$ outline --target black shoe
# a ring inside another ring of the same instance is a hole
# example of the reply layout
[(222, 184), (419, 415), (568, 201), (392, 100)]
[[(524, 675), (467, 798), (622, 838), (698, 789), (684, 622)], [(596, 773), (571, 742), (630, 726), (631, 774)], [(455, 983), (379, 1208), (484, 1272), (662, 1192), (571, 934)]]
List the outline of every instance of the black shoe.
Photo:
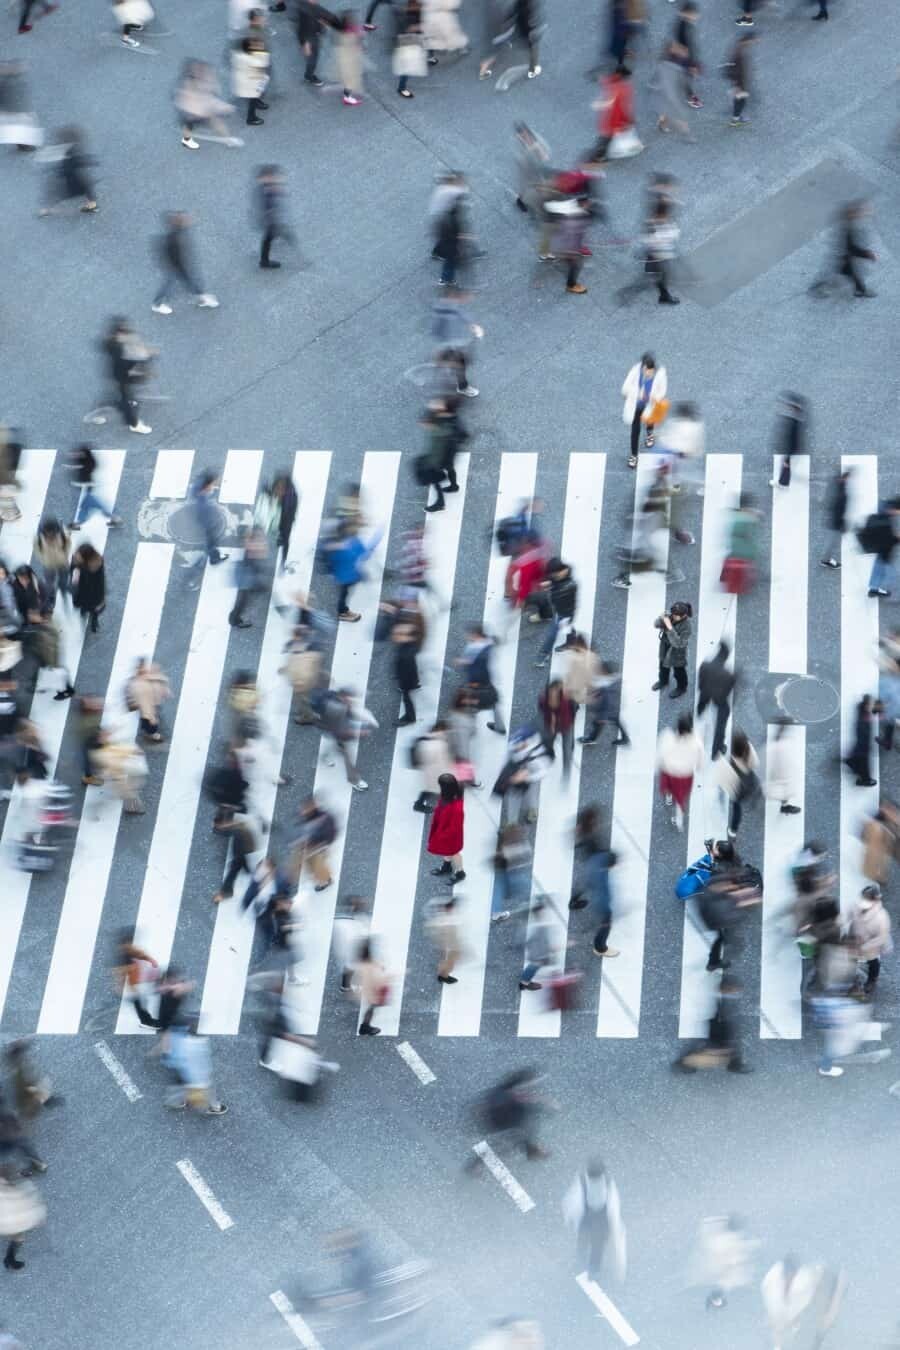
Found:
[(429, 506), (425, 506), (424, 510), (429, 513), (441, 511), (445, 508), (444, 502), (436, 503)]
[(269, 105), (262, 100), (258, 100), (257, 105), (258, 108), (264, 111), (269, 110)]
[(524, 982), (519, 980), (519, 989), (521, 990), (536, 991), (541, 989), (542, 985), (538, 982), (532, 981)]
[(488, 729), (502, 735), (506, 735), (506, 729), (497, 727), (497, 725), (493, 722), (489, 722), (486, 724)]
[(741, 1074), (749, 1074), (753, 1072), (752, 1068), (740, 1061), (736, 1062), (730, 1062), (726, 1069), (730, 1072)]
[(651, 689), (653, 692), (661, 690), (664, 686), (663, 682), (658, 680), (652, 684)]
[(255, 126), (264, 124), (264, 119), (257, 116), (252, 117), (248, 117), (246, 120), (246, 125), (250, 125)]
[(414, 724), (417, 719), (413, 716), (409, 717), (403, 716), (394, 724), (398, 727), (401, 727)]
[(864, 287), (854, 290), (854, 298), (875, 298), (877, 293), (867, 288)]
[(227, 555), (217, 552), (214, 555), (208, 559), (210, 565), (218, 565), (227, 560)]
[(359, 1036), (375, 1036), (381, 1033), (381, 1029), (371, 1025), (364, 1025), (359, 1027)]
[(462, 882), (466, 877), (465, 870), (461, 869), (451, 875), (451, 884), (455, 885)]
[(574, 911), (586, 908), (588, 903), (587, 899), (579, 895), (577, 895), (572, 897), (568, 903), (568, 909)]
[(442, 490), (445, 495), (447, 494), (459, 492), (460, 490), (458, 483), (451, 485), (442, 487)]
[(304, 76), (304, 82), (308, 83), (314, 87), (319, 88), (324, 87), (324, 81), (315, 76)]
[(277, 261), (260, 261), (259, 268), (267, 269), (271, 269), (275, 270), (281, 268), (281, 263)]
[(520, 196), (517, 195), (515, 203), (518, 209), (524, 213), (527, 213), (528, 208)]
[(70, 685), (69, 685), (63, 690), (58, 692), (54, 697), (54, 701), (62, 701), (73, 697), (75, 692), (74, 688)]
[(579, 744), (587, 746), (596, 744), (599, 738), (595, 736), (591, 737), (581, 736), (577, 738)]
[(675, 699), (681, 697), (685, 692), (686, 694), (686, 689), (676, 687), (669, 695), (670, 699)]
[(856, 781), (856, 785), (869, 787), (877, 785), (877, 779), (857, 777)]
[(270, 12), (285, 12), (287, 7), (285, 1), (286, 0), (279, 0), (279, 3), (274, 3), (269, 5)]
[(730, 968), (730, 962), (726, 961), (715, 963), (708, 962), (706, 966), (706, 971), (709, 973), (722, 972)]
[(450, 975), (438, 975), (438, 980), (444, 984), (451, 985), (458, 983), (458, 978)]
[(437, 876), (443, 876), (450, 875), (452, 871), (452, 864), (448, 861), (444, 861), (439, 867), (431, 869), (431, 874)]
[(780, 808), (780, 813), (791, 815), (801, 813), (801, 808), (798, 806), (785, 803)]
[(4, 1260), (4, 1265), (6, 1269), (17, 1271), (24, 1268), (25, 1263), (17, 1258), (17, 1252), (20, 1244), (15, 1242), (10, 1242)]
[(252, 622), (242, 618), (236, 619), (229, 617), (229, 625), (235, 628), (246, 629), (252, 627)]
[(665, 293), (659, 296), (658, 301), (659, 304), (677, 305), (681, 303), (679, 298), (668, 293)]

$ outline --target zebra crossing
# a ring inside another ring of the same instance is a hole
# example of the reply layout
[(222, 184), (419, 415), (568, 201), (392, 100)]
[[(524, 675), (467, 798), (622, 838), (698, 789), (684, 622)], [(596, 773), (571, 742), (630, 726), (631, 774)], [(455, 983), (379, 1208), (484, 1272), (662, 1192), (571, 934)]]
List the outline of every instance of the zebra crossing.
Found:
[[(87, 787), (71, 854), (56, 869), (60, 899), (41, 935), (51, 954), (32, 1025), (15, 1024), (16, 1031), (74, 1035), (91, 1020), (105, 933), (126, 913), (142, 944), (164, 966), (172, 959), (181, 925), (190, 924), (203, 782), (232, 634), (227, 618), (234, 594), (230, 569), (201, 566), (184, 662), (167, 719), (169, 735), (159, 791), (147, 800), (150, 833), (136, 895), (113, 897), (109, 883), (128, 832), (119, 801), (100, 787)], [(410, 810), (419, 785), (408, 755), (411, 743), (438, 715), (448, 696), (452, 597), (456, 582), (490, 546), (467, 530), (468, 507), (486, 488), (466, 454), (458, 462), (459, 492), (444, 512), (427, 516), (425, 546), (441, 596), (428, 627), (415, 727), (378, 732), (391, 746), (389, 769), (375, 786), (381, 822), (377, 838), (355, 838), (351, 790), (342, 768), (319, 747), (312, 778), (301, 787), (276, 789), (274, 781), (289, 731), (290, 689), (278, 671), (288, 627), (272, 592), (257, 658), (272, 769), (260, 799), (261, 813), (272, 820), (278, 793), (317, 794), (346, 826), (331, 851), (336, 886), (316, 896), (304, 880), (296, 902), (303, 926), (304, 981), (293, 993), (299, 1024), (311, 1035), (321, 1030), (330, 1004), (330, 944), (345, 849), (361, 847), (377, 857), (371, 921), (381, 957), (394, 978), (393, 1000), (378, 1013), (383, 1035), (398, 1036), (420, 1010), (408, 1006), (430, 953), (418, 936), (432, 888), (422, 877), (425, 821)], [(640, 1036), (648, 919), (660, 822), (655, 776), (659, 697), (650, 688), (657, 662), (655, 618), (666, 609), (666, 572), (636, 575), (624, 598), (600, 585), (600, 561), (619, 525), (607, 503), (610, 474), (603, 452), (571, 452), (567, 462), (560, 553), (573, 566), (579, 587), (576, 627), (622, 669), (622, 719), (632, 740), (627, 751), (602, 751), (610, 788), (616, 895), (623, 902), (615, 920), (616, 961), (605, 961), (589, 993), (588, 1019), (549, 1010), (541, 993), (517, 990), (515, 966), (508, 971), (509, 1015), (519, 1038), (550, 1038), (586, 1032), (609, 1040)], [(811, 484), (808, 459), (799, 456), (789, 492), (772, 496), (770, 565), (751, 598), (725, 596), (719, 585), (725, 526), (744, 479), (743, 456), (723, 453), (706, 458), (691, 660), (697, 669), (724, 636), (734, 650), (746, 603), (768, 605), (768, 669), (778, 674), (807, 674)], [(506, 757), (505, 737), (480, 733), (477, 768), (485, 789), (466, 795), (465, 886), (460, 888), (461, 958), (457, 984), (437, 986), (433, 1028), (440, 1037), (484, 1036), (487, 975), (497, 954), (490, 918), (498, 808), (489, 791)], [(767, 1040), (800, 1038), (799, 958), (779, 919), (788, 895), (787, 866), (805, 836), (804, 815), (785, 816), (768, 800), (762, 825), (765, 898), (759, 932), (759, 1036)], [(374, 621), (389, 561), (392, 522), (402, 496), (400, 451), (371, 451), (364, 455), (360, 484), (368, 518), (384, 531), (353, 599), (366, 618), (359, 625), (338, 625), (329, 672), (333, 686), (367, 690), (375, 654)], [(137, 659), (157, 651), (165, 607), (180, 579), (176, 543), (139, 539), (126, 576), (116, 578), (125, 595), (105, 696), (104, 720), (135, 735), (137, 715), (123, 712), (122, 688)], [(556, 897), (551, 918), (561, 950), (570, 936), (567, 905), (575, 868), (571, 823), (599, 762), (577, 754), (567, 784), (556, 765), (541, 786), (534, 836), (533, 889)], [(202, 1027), (217, 1036), (239, 1033), (254, 945), (253, 925), (233, 902), (215, 906), (198, 981)], [(866, 599), (866, 559), (846, 535), (840, 577), (842, 732), (846, 740), (858, 697), (876, 688), (877, 601)], [(0, 1026), (12, 1029), (7, 1001), (26, 922), (40, 926), (34, 880), (13, 865), (22, 795), (15, 789), (0, 834)], [(288, 560), (299, 592), (311, 586), (316, 543), (335, 474), (330, 451), (297, 451), (292, 469), (301, 502)], [(669, 953), (678, 973), (677, 1031), (682, 1038), (702, 1035), (711, 995), (705, 968), (709, 941), (693, 908), (670, 898), (682, 930), (681, 951)], [(490, 551), (481, 617), (488, 632), (504, 625), (493, 671), (508, 722), (529, 649), (504, 611), (505, 559)], [(22, 454), (21, 518), (0, 531), (0, 554), (10, 566), (26, 560), (53, 481), (56, 451), (35, 449)], [(859, 821), (877, 802), (877, 789), (854, 789), (844, 775), (840, 786), (841, 902), (850, 904), (860, 889)], [(704, 838), (724, 832), (724, 807), (708, 770), (697, 775), (676, 871), (702, 853)], [(535, 452), (502, 453), (493, 490), (495, 524), (535, 492), (539, 466)], [(228, 507), (252, 507), (263, 474), (263, 450), (231, 450), (225, 455), (218, 499)], [(191, 450), (161, 450), (156, 454), (150, 499), (185, 498), (195, 462)], [(32, 711), (55, 769), (63, 743), (70, 707), (37, 690)], [(877, 456), (855, 454), (842, 462), (855, 469), (854, 519), (874, 509), (878, 491)], [(99, 454), (98, 493), (113, 504), (129, 467), (124, 450)], [(798, 804), (804, 804), (807, 753), (805, 728), (790, 737), (789, 766)], [(614, 594), (625, 609), (621, 649), (608, 650), (600, 616)], [(104, 1030), (122, 1035), (142, 1032), (129, 1001), (124, 999)], [(68, 666), (77, 673), (84, 638), (77, 623), (64, 619)], [(80, 535), (102, 550), (107, 527), (93, 516)], [(644, 455), (636, 475), (636, 501), (646, 493), (654, 463)], [(664, 567), (669, 539), (662, 534), (658, 550)], [(554, 654), (550, 674), (559, 674), (564, 658)]]

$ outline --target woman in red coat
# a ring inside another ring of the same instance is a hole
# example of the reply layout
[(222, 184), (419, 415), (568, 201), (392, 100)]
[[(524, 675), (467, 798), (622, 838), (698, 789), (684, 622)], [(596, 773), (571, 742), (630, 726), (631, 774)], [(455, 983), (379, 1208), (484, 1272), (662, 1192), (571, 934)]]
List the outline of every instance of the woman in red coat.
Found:
[(427, 845), (428, 853), (443, 857), (440, 867), (431, 869), (433, 875), (449, 877), (452, 885), (465, 879), (462, 858), (464, 823), (463, 789), (454, 775), (446, 773), (440, 775), (438, 780), (439, 798), (431, 819)]
[(591, 163), (601, 163), (605, 161), (609, 143), (616, 135), (634, 126), (633, 87), (631, 81), (631, 72), (625, 65), (619, 65), (612, 74), (604, 76), (601, 81), (602, 93), (597, 105), (599, 110), (598, 123), (598, 139), (589, 158)]

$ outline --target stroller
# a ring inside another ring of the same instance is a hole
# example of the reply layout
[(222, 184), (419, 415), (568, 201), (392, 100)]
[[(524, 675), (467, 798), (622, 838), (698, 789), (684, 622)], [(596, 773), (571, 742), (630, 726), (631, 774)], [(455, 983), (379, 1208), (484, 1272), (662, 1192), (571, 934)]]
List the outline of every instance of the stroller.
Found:
[(23, 816), (18, 846), (17, 865), (22, 871), (47, 872), (53, 867), (62, 837), (78, 823), (72, 813), (73, 794), (67, 786), (54, 780), (30, 779), (23, 790)]

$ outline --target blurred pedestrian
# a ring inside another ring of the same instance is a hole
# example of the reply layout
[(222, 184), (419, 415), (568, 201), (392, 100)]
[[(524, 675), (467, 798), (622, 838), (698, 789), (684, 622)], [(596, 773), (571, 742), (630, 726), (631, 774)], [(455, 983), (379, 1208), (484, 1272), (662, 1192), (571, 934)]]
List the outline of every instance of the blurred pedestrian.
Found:
[(791, 800), (799, 794), (798, 767), (801, 761), (794, 747), (794, 722), (788, 717), (775, 718), (775, 733), (767, 753), (765, 795), (771, 800), (778, 801), (780, 813), (786, 815), (800, 814), (802, 808)]
[(880, 711), (881, 706), (871, 695), (865, 694), (856, 706), (854, 721), (854, 740), (844, 762), (856, 776), (856, 786), (872, 787), (876, 785), (876, 780), (872, 775), (872, 746), (874, 735), (875, 718)]
[(654, 78), (657, 95), (657, 130), (666, 133), (673, 129), (689, 141), (693, 139), (686, 119), (683, 114), (684, 93), (689, 57), (688, 49), (674, 39), (665, 44), (658, 61)]
[[(520, 1068), (509, 1073), (483, 1095), (480, 1104), (480, 1120), (487, 1136), (502, 1134), (521, 1146), (529, 1160), (542, 1160), (549, 1157), (549, 1151), (537, 1141), (537, 1119), (541, 1109), (549, 1104), (539, 1095), (540, 1077), (532, 1068)], [(470, 1171), (478, 1165), (479, 1157), (477, 1152), (466, 1166)]]
[(148, 1000), (156, 997), (160, 972), (158, 964), (149, 954), (135, 943), (134, 936), (125, 930), (119, 936), (117, 944), (117, 959), (114, 973), (121, 988), (131, 1003), (142, 1026), (157, 1028), (158, 1020), (149, 1011)]
[(653, 355), (648, 352), (628, 371), (620, 393), (624, 401), (623, 420), (630, 429), (630, 452), (628, 462), (629, 468), (636, 468), (639, 447), (641, 427), (645, 428), (645, 448), (652, 448), (655, 442), (654, 428), (665, 417), (669, 404), (666, 398), (667, 388), (667, 375), (665, 366), (658, 366)]
[(697, 717), (701, 717), (711, 704), (715, 709), (716, 717), (711, 757), (714, 761), (726, 751), (725, 733), (731, 710), (731, 705), (736, 679), (733, 669), (729, 665), (731, 650), (728, 642), (722, 638), (714, 655), (702, 662), (698, 672), (698, 692)]
[(560, 739), (562, 754), (562, 783), (566, 784), (570, 776), (574, 741), (574, 724), (577, 706), (572, 698), (566, 693), (562, 680), (554, 679), (549, 682), (539, 695), (538, 704), (543, 723), (543, 740), (551, 757), (555, 758), (556, 739)]
[(494, 640), (487, 635), (480, 624), (469, 624), (466, 631), (466, 645), (462, 654), (455, 663), (462, 673), (465, 684), (470, 688), (477, 699), (479, 711), (491, 710), (493, 719), (486, 724), (489, 729), (504, 736), (507, 730), (502, 710), (502, 701), (492, 678), (491, 656), (495, 646)]
[(353, 975), (353, 987), (357, 994), (362, 1014), (358, 1032), (360, 1036), (371, 1036), (380, 1034), (380, 1028), (372, 1024), (372, 1019), (377, 1008), (386, 1005), (390, 999), (392, 982), (383, 964), (376, 958), (372, 938), (366, 938), (361, 944)]
[(604, 164), (608, 158), (626, 158), (640, 152), (643, 147), (636, 131), (635, 124), (632, 73), (628, 66), (620, 61), (612, 72), (602, 76), (600, 82), (600, 95), (594, 105), (598, 112), (596, 142), (586, 157), (587, 162), (593, 165)]
[(21, 460), (22, 448), (21, 438), (14, 429), (0, 422), (0, 523), (12, 523), (21, 518), (21, 511), (16, 502), (16, 495), (21, 485), (18, 476), (19, 465)]
[(89, 543), (84, 543), (72, 554), (71, 569), (71, 586), (73, 607), (82, 614), (92, 633), (99, 631), (99, 616), (106, 607), (105, 567), (102, 555)]
[(218, 831), (228, 836), (230, 848), (229, 863), (221, 885), (212, 898), (213, 903), (217, 904), (232, 898), (235, 884), (242, 870), (247, 874), (249, 881), (253, 875), (253, 857), (259, 846), (248, 817), (243, 814), (236, 814)]
[(621, 718), (622, 677), (618, 666), (611, 660), (599, 664), (586, 707), (588, 718), (584, 735), (578, 738), (580, 744), (587, 746), (596, 744), (602, 731), (607, 725), (611, 725), (618, 733), (611, 745), (627, 747), (631, 742)]
[[(742, 127), (749, 124), (745, 114), (750, 95), (751, 75), (751, 49), (756, 37), (752, 35), (743, 34), (739, 37), (725, 66), (725, 72), (731, 89), (732, 105), (732, 114), (729, 122), (732, 127)], [(744, 0), (745, 7), (750, 0)]]
[[(120, 526), (122, 522), (120, 517), (116, 516), (98, 495), (94, 486), (94, 478), (97, 472), (97, 461), (92, 449), (89, 445), (82, 443), (73, 450), (68, 463), (72, 471), (72, 482), (79, 490), (79, 497), (69, 529), (74, 532), (94, 513), (99, 513), (106, 517), (109, 528)], [(56, 562), (57, 571), (64, 565), (60, 562)]]
[(760, 796), (759, 761), (756, 751), (743, 731), (736, 729), (733, 734), (730, 753), (719, 756), (716, 772), (717, 783), (727, 802), (728, 808), (728, 821), (727, 832), (730, 839), (736, 838), (745, 806), (754, 803)]
[(383, 535), (383, 529), (377, 529), (366, 543), (357, 531), (350, 529), (341, 532), (328, 547), (327, 555), (329, 568), (338, 587), (337, 606), (337, 616), (340, 621), (356, 623), (362, 618), (361, 613), (350, 610), (348, 603), (351, 590), (364, 576), (364, 564), (377, 548)]
[(338, 81), (342, 88), (342, 101), (345, 106), (358, 106), (362, 103), (363, 81), (363, 60), (362, 37), (363, 30), (354, 11), (345, 9), (338, 13), (334, 42), (334, 55)]
[(699, 1045), (690, 1049), (675, 1062), (675, 1068), (682, 1073), (693, 1073), (700, 1070), (725, 1068), (729, 1073), (748, 1074), (753, 1071), (744, 1060), (741, 1048), (740, 1013), (743, 989), (735, 980), (726, 976), (722, 980), (716, 995), (714, 1008), (708, 1024), (707, 1039)]
[[(46, 1217), (46, 1209), (35, 1184), (17, 1172), (16, 1168), (6, 1161), (0, 1167), (0, 1236), (8, 1240), (3, 1264), (8, 1271), (21, 1271), (26, 1264), (21, 1258), (21, 1247), (26, 1235), (42, 1224)], [(7, 1136), (15, 1129), (15, 1117), (10, 1113), (4, 1113), (0, 1120), (0, 1137)]]
[(233, 110), (232, 105), (221, 98), (218, 76), (209, 63), (190, 58), (183, 65), (176, 89), (174, 101), (182, 129), (181, 145), (193, 151), (200, 149), (194, 133), (198, 126), (208, 126), (213, 137), (229, 147), (240, 147), (243, 143), (240, 139), (229, 135), (223, 118)]
[(81, 200), (80, 210), (84, 213), (94, 213), (99, 208), (90, 171), (97, 166), (97, 160), (86, 151), (83, 131), (77, 126), (63, 127), (55, 136), (57, 157), (52, 161), (52, 170), (46, 204), (38, 212), (41, 217), (57, 212), (63, 205), (75, 200)]
[(171, 695), (171, 688), (168, 679), (159, 665), (142, 656), (137, 662), (133, 674), (126, 685), (125, 697), (128, 709), (139, 713), (138, 736), (151, 743), (160, 744), (164, 741), (160, 725), (160, 707)]
[[(38, 0), (21, 0), (20, 16), (18, 29), (19, 35), (32, 31), (33, 26), (30, 21), (31, 13)], [(44, 17), (60, 8), (58, 3), (52, 3), (47, 0), (41, 0), (41, 10), (38, 18)]]
[(264, 120), (259, 115), (259, 111), (266, 111), (269, 105), (262, 99), (269, 82), (270, 56), (265, 42), (258, 32), (242, 38), (232, 51), (231, 60), (231, 78), (234, 97), (246, 103), (246, 124), (253, 126), (262, 125)]
[(852, 283), (854, 298), (874, 298), (877, 294), (867, 286), (858, 265), (860, 261), (876, 262), (879, 256), (867, 244), (863, 231), (864, 223), (873, 215), (870, 203), (862, 198), (846, 204), (840, 211), (837, 230), (837, 245), (831, 270), (814, 282), (810, 288), (811, 293), (821, 295), (829, 293), (835, 283), (844, 277)]
[(188, 1107), (207, 1115), (218, 1116), (225, 1114), (229, 1108), (218, 1098), (213, 1085), (211, 1052), (209, 1039), (198, 1034), (196, 1022), (173, 1025), (170, 1030), (170, 1044), (166, 1062), (177, 1077), (177, 1085), (166, 1092), (165, 1105), (171, 1109), (184, 1109)]
[(705, 756), (702, 741), (694, 730), (693, 718), (687, 713), (680, 715), (675, 729), (665, 727), (659, 736), (657, 752), (657, 765), (659, 773), (659, 786), (666, 805), (674, 808), (672, 822), (680, 832), (684, 827), (684, 813), (689, 801), (695, 774), (702, 768)]
[[(789, 1255), (770, 1267), (761, 1284), (762, 1298), (775, 1350), (787, 1350), (792, 1345), (798, 1345), (805, 1329), (813, 1331), (815, 1347), (821, 1346), (824, 1335), (836, 1316), (843, 1291), (843, 1280), (829, 1279), (824, 1266), (816, 1264), (799, 1265), (795, 1256)], [(827, 1300), (828, 1306), (817, 1311), (814, 1305), (826, 1279), (832, 1295)]]
[(342, 759), (347, 779), (354, 791), (361, 792), (367, 790), (368, 784), (361, 776), (352, 752), (360, 737), (378, 724), (365, 707), (360, 707), (353, 691), (346, 689), (331, 690), (327, 689), (322, 691), (316, 706), (324, 737), (330, 738), (334, 750)]
[(433, 902), (430, 914), (426, 924), (428, 935), (438, 951), (437, 980), (443, 984), (452, 985), (459, 981), (452, 973), (461, 956), (461, 941), (456, 898), (452, 895)]
[(761, 514), (756, 506), (754, 497), (748, 492), (742, 492), (738, 504), (732, 511), (727, 531), (726, 552), (720, 577), (723, 589), (731, 595), (743, 595), (749, 593), (755, 585), (760, 548)]
[(424, 39), (429, 55), (445, 52), (458, 53), (468, 51), (469, 41), (459, 22), (458, 12), (460, 8), (460, 0), (423, 0), (423, 25)]
[(693, 1282), (709, 1287), (705, 1305), (709, 1311), (726, 1307), (728, 1295), (739, 1289), (748, 1287), (752, 1283), (754, 1255), (760, 1244), (757, 1240), (748, 1237), (743, 1221), (736, 1214), (725, 1216), (712, 1216), (701, 1220), (695, 1256)]
[(831, 480), (827, 503), (827, 521), (829, 533), (828, 542), (824, 555), (821, 560), (822, 565), (835, 569), (841, 566), (840, 556), (842, 540), (847, 528), (847, 513), (849, 502), (849, 491), (853, 473), (851, 468), (842, 468)]
[(154, 11), (148, 0), (112, 0), (112, 7), (115, 20), (121, 29), (121, 40), (124, 45), (137, 49), (140, 45), (140, 41), (133, 36), (134, 32), (142, 31), (146, 24), (150, 23), (154, 17)]
[(793, 456), (805, 452), (808, 417), (807, 400), (801, 395), (788, 391), (781, 395), (777, 414), (775, 439), (777, 448), (776, 454), (781, 456), (781, 465), (778, 477), (770, 480), (770, 486), (789, 487), (791, 479), (791, 462)]
[(694, 0), (682, 0), (674, 33), (674, 41), (685, 50), (685, 93), (688, 105), (698, 110), (703, 105), (696, 93), (695, 81), (702, 69), (696, 35), (696, 27), (699, 16), (699, 9)]
[(338, 904), (332, 928), (332, 947), (337, 965), (340, 970), (340, 988), (345, 994), (351, 991), (354, 968), (359, 960), (363, 942), (370, 936), (370, 902), (364, 897), (355, 895)]
[(70, 556), (71, 542), (68, 534), (56, 518), (48, 516), (41, 521), (37, 533), (34, 546), (34, 551), (42, 569), (44, 584), (47, 588), (49, 605), (55, 607), (57, 595), (60, 591), (66, 599), (70, 599)]
[(173, 286), (177, 281), (183, 284), (199, 307), (216, 308), (219, 303), (216, 297), (205, 289), (195, 268), (192, 252), (191, 234), (195, 224), (194, 218), (186, 211), (169, 211), (163, 216), (164, 232), (156, 241), (157, 254), (163, 269), (163, 279), (151, 306), (154, 312), (163, 315), (172, 314), (172, 306), (167, 302)]
[(107, 362), (108, 375), (116, 390), (116, 403), (129, 430), (135, 434), (148, 435), (153, 429), (141, 419), (138, 395), (140, 384), (148, 378), (152, 362), (158, 351), (148, 346), (124, 317), (114, 317), (110, 322), (107, 332), (100, 345)]
[(626, 1270), (626, 1233), (621, 1214), (621, 1203), (617, 1185), (602, 1161), (595, 1157), (577, 1174), (563, 1198), (562, 1207), (566, 1224), (576, 1233), (576, 1264), (594, 1283), (599, 1283), (605, 1268), (607, 1253), (611, 1253), (611, 1266), (619, 1282), (624, 1281)]
[(220, 482), (216, 474), (209, 471), (203, 471), (196, 477), (191, 485), (189, 496), (190, 509), (203, 537), (203, 547), (205, 558), (200, 561), (201, 568), (205, 559), (211, 566), (225, 561), (227, 556), (218, 549), (217, 542), (223, 531), (221, 512), (213, 500), (213, 496)]
[(310, 796), (301, 804), (298, 829), (292, 841), (290, 875), (295, 886), (300, 883), (304, 867), (308, 867), (314, 881), (314, 890), (318, 893), (328, 889), (333, 883), (333, 877), (329, 863), (329, 850), (337, 838), (337, 824), (334, 814), (321, 805), (314, 796)]
[(464, 809), (463, 790), (455, 776), (445, 772), (438, 779), (439, 796), (431, 819), (426, 847), (428, 854), (442, 858), (440, 865), (432, 870), (432, 874), (447, 879), (452, 886), (464, 881), (466, 875), (463, 866)]
[(891, 927), (891, 917), (884, 905), (881, 889), (877, 884), (870, 884), (864, 887), (852, 911), (849, 928), (849, 937), (854, 946), (857, 960), (865, 966), (865, 979), (861, 991), (862, 998), (872, 998), (881, 970), (882, 958), (892, 950)]
[[(554, 223), (551, 245), (552, 255), (563, 259), (567, 264), (566, 291), (571, 294), (583, 295), (588, 289), (580, 281), (587, 244), (587, 233), (591, 218), (591, 201), (584, 182), (584, 174), (559, 175), (556, 181), (562, 194), (561, 199), (548, 201), (545, 210)], [(578, 180), (578, 185), (573, 181), (569, 190), (568, 179)], [(559, 185), (560, 179), (566, 180), (566, 186)]]

